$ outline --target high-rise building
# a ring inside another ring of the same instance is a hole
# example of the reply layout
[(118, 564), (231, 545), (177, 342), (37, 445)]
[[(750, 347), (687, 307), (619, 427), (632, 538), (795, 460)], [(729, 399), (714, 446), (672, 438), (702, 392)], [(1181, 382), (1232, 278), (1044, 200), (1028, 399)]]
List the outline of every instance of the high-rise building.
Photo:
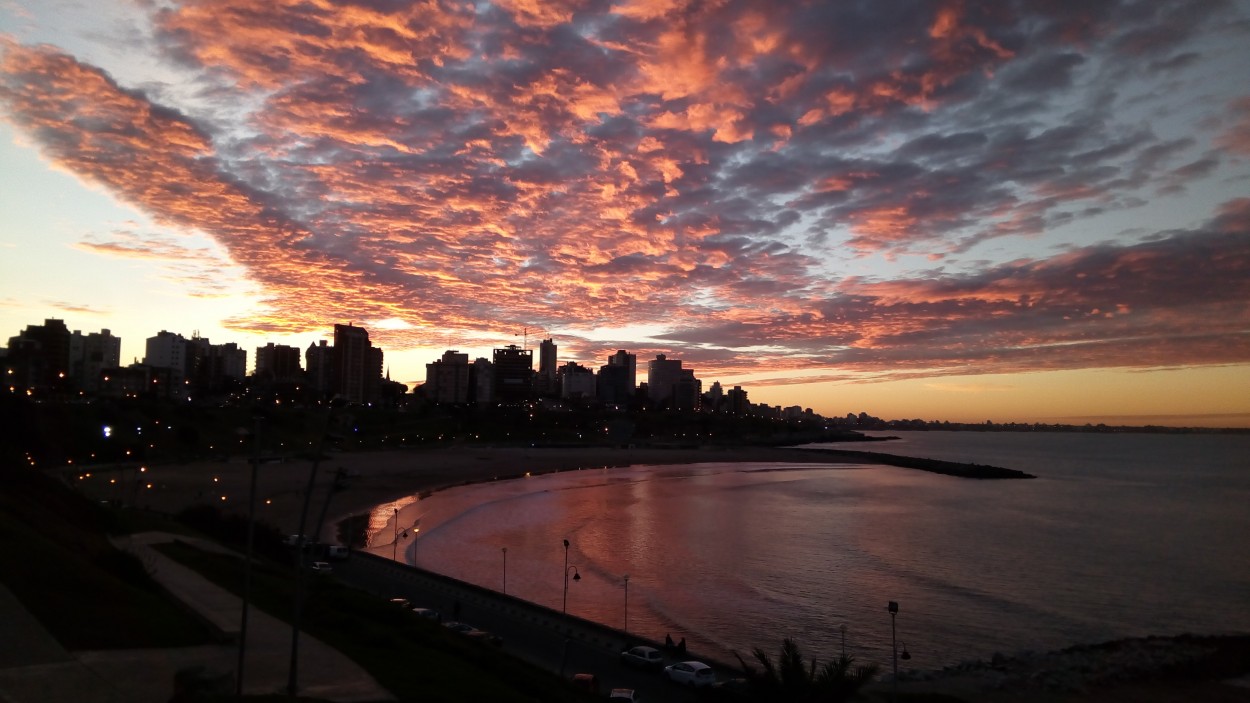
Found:
[(571, 361), (558, 368), (558, 373), (562, 399), (594, 399), (596, 395), (596, 379), (593, 370)]
[(146, 340), (143, 364), (171, 371), (171, 378), (181, 381), (187, 377), (188, 373), (187, 359), (188, 355), (188, 340), (179, 334), (161, 330), (158, 334)]
[(99, 391), (101, 374), (104, 369), (120, 367), (120, 338), (112, 335), (109, 329), (103, 329), (98, 333), (81, 334), (78, 330), (74, 331), (71, 340), (71, 374), (81, 389), (93, 393)]
[(545, 339), (540, 342), (539, 349), (539, 367), (535, 383), (535, 390), (537, 394), (544, 396), (555, 396), (559, 394), (559, 375), (557, 365), (557, 346), (552, 339)]
[(663, 403), (672, 399), (675, 387), (681, 375), (682, 369), (682, 362), (676, 359), (670, 360), (663, 354), (658, 354), (655, 359), (648, 362), (648, 396), (654, 403)]
[(271, 342), (262, 347), (256, 347), (254, 375), (259, 379), (281, 383), (299, 382), (303, 377), (303, 370), (300, 363), (300, 350), (296, 347), (285, 345), (276, 345)]
[(608, 357), (608, 365), (614, 367), (618, 366), (626, 368), (628, 392), (631, 396), (637, 385), (636, 374), (637, 366), (636, 355), (628, 352), (622, 349), (613, 354)]
[(483, 405), (494, 403), (494, 366), (491, 361), (480, 356), (472, 364), (470, 376), (470, 387), (469, 396), (472, 402)]
[(332, 391), (348, 402), (361, 404), (372, 402), (377, 399), (381, 384), (384, 359), (382, 350), (371, 345), (366, 329), (352, 325), (335, 324), (334, 329)]
[(731, 414), (742, 415), (748, 414), (750, 406), (747, 395), (747, 391), (743, 390), (740, 386), (734, 386), (732, 390), (728, 391), (726, 394), (728, 410)]
[(5, 372), (7, 385), (16, 389), (47, 391), (51, 390), (58, 391), (67, 390), (72, 385), (71, 372), (71, 333), (62, 320), (49, 318), (41, 325), (28, 325), (21, 334), (9, 339), (5, 359)]
[(701, 381), (696, 378), (692, 369), (680, 369), (679, 374), (673, 388), (671, 399), (673, 408), (684, 410), (699, 410), (702, 393)]
[(306, 378), (310, 394), (315, 399), (325, 399), (332, 393), (334, 386), (334, 366), (333, 347), (329, 345), (326, 340), (320, 340), (315, 344), (310, 344), (305, 353), (305, 359), (307, 371)]
[(440, 359), (426, 365), (426, 381), (423, 387), (427, 398), (432, 402), (446, 404), (461, 404), (469, 402), (470, 378), (470, 367), (467, 353), (461, 353), (455, 350), (447, 350)]
[(493, 349), (494, 380), (493, 386), (495, 402), (502, 403), (527, 402), (533, 397), (533, 368), (532, 351), (512, 345), (502, 348)]

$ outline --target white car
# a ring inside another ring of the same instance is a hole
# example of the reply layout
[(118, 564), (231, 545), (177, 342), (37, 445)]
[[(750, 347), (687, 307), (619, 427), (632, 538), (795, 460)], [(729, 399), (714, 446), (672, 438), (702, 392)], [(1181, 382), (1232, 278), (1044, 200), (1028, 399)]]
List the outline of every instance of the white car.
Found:
[(641, 700), (634, 689), (622, 688), (613, 688), (610, 693), (608, 700), (612, 703), (639, 703)]
[(315, 561), (310, 564), (310, 569), (314, 572), (322, 574), (328, 574), (332, 572), (332, 567), (328, 562), (320, 561)]
[(620, 658), (622, 663), (633, 666), (657, 670), (657, 671), (662, 667), (663, 661), (662, 654), (658, 649), (648, 646), (635, 646), (621, 653)]
[(698, 661), (684, 661), (665, 667), (664, 672), (666, 677), (671, 681), (696, 687), (703, 687), (712, 685), (716, 681), (714, 671), (710, 666)]

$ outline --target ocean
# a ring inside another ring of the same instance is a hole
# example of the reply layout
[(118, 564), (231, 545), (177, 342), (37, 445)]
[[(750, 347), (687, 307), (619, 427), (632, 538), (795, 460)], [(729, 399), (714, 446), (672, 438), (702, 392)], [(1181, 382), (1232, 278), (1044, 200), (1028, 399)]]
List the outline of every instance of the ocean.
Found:
[(1143, 635), (1250, 633), (1250, 435), (904, 432), (901, 439), (850, 448), (1002, 466), (1036, 474), (1035, 480), (975, 481), (880, 465), (768, 464), (719, 463), (584, 470), (467, 486), (377, 507), (372, 522), (372, 551), (389, 556), (394, 533), (393, 508), (400, 508), (398, 528), (420, 527), (398, 555), (410, 563), (654, 639), (685, 638), (690, 651), (729, 662), (759, 646), (774, 653), (784, 637), (793, 637), (807, 655), (825, 659), (845, 653), (886, 667), (890, 657), (891, 622), (886, 603), (897, 601), (896, 636), (911, 656), (906, 668), (933, 669), (968, 660)]

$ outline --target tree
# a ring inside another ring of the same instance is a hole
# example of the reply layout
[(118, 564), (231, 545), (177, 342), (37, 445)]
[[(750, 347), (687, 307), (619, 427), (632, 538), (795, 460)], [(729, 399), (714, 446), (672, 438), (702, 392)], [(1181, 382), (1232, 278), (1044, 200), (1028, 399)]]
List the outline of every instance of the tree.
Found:
[(746, 675), (749, 700), (773, 703), (839, 703), (850, 699), (876, 675), (876, 665), (855, 665), (852, 657), (844, 655), (819, 667), (815, 658), (806, 663), (799, 647), (793, 639), (785, 638), (775, 662), (762, 648), (754, 647), (752, 654), (760, 669), (756, 669), (735, 653)]

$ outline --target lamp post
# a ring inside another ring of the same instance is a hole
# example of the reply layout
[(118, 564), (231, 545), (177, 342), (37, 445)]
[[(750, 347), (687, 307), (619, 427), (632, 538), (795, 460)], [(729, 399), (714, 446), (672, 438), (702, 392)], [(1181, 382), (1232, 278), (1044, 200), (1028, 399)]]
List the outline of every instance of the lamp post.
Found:
[(624, 623), (623, 630), (627, 635), (628, 631), (628, 598), (629, 574), (623, 575), (624, 593)]
[[(236, 681), (236, 697), (242, 697), (243, 692), (246, 651), (254, 543), (256, 486), (260, 456), (260, 430), (263, 416), (257, 413), (253, 415), (254, 424), (252, 461), (250, 469), (250, 480), (246, 542), (246, 555), (241, 617)], [(296, 546), (302, 549), (302, 544)]]
[(567, 604), (567, 599), (568, 581), (567, 577), (568, 563), (568, 555), (570, 544), (569, 539), (563, 539), (564, 557), (564, 568), (563, 599), (562, 613), (566, 612)]
[(898, 653), (896, 631), (896, 618), (899, 608), (898, 603), (894, 601), (889, 601), (887, 609), (891, 616), (892, 644), (892, 663), (893, 669), (892, 692), (892, 701), (897, 701)]
[(847, 625), (843, 624), (839, 627), (841, 635), (841, 655), (842, 659), (846, 659), (846, 639)]
[(577, 567), (574, 565), (570, 565), (565, 568), (564, 585), (564, 596), (562, 610), (562, 614), (567, 614), (567, 601), (569, 576), (569, 572), (572, 571), (572, 580), (576, 582), (581, 580), (580, 574)]
[(508, 547), (501, 547), (502, 555), (502, 593), (506, 596), (507, 578), (507, 555)]
[(417, 557), (416, 548), (419, 544), (418, 537), (420, 529), (419, 527), (420, 519), (415, 522), (412, 527), (400, 531), (398, 528), (398, 516), (399, 510), (393, 507), (393, 531), (394, 535), (392, 545), (392, 560), (397, 562), (397, 547), (400, 539), (408, 539), (410, 529), (414, 540), (414, 565)]

